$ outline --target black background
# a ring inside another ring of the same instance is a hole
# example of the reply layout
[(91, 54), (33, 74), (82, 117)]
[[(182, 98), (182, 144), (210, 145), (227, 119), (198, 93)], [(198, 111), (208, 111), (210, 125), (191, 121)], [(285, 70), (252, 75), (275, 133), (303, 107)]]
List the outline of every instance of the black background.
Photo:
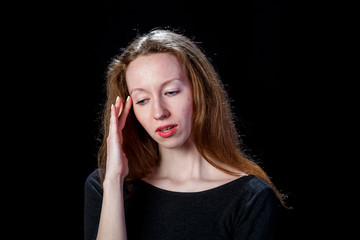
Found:
[(100, 113), (105, 99), (104, 89), (106, 68), (112, 58), (138, 34), (143, 34), (157, 27), (177, 30), (197, 42), (214, 64), (228, 91), (239, 131), (244, 142), (245, 151), (253, 157), (264, 168), (280, 191), (288, 195), (287, 203), (293, 210), (280, 207), (277, 239), (293, 239), (299, 237), (320, 236), (337, 231), (335, 216), (340, 210), (334, 206), (333, 201), (337, 193), (327, 194), (334, 189), (342, 189), (332, 180), (337, 172), (342, 172), (341, 164), (336, 164), (335, 150), (339, 139), (334, 137), (342, 128), (335, 127), (337, 118), (346, 118), (348, 103), (352, 101), (351, 84), (355, 79), (354, 70), (356, 66), (353, 60), (355, 44), (355, 1), (345, 1), (335, 4), (256, 0), (236, 2), (226, 1), (95, 1), (15, 3), (2, 9), (9, 13), (3, 22), (4, 77), (3, 85), (5, 130), (10, 132), (9, 145), (5, 145), (4, 151), (10, 153), (4, 162), (4, 170), (11, 173), (5, 182), (9, 203), (16, 203), (8, 223), (14, 226), (28, 227), (21, 231), (11, 231), (16, 235), (24, 233), (33, 236), (48, 236), (46, 238), (83, 239), (83, 189), (86, 178), (96, 167), (96, 156), (99, 143), (97, 139)]

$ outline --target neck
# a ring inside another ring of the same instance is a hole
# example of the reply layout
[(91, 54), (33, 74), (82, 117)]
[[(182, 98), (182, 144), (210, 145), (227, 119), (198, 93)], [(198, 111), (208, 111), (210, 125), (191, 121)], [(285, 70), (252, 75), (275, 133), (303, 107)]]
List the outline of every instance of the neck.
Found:
[(196, 147), (193, 141), (190, 140), (180, 148), (172, 149), (167, 149), (159, 146), (160, 159), (160, 163), (158, 167), (154, 173), (156, 178), (166, 178), (171, 179), (177, 181), (185, 181), (191, 179), (199, 179), (204, 171), (207, 161), (201, 156)]

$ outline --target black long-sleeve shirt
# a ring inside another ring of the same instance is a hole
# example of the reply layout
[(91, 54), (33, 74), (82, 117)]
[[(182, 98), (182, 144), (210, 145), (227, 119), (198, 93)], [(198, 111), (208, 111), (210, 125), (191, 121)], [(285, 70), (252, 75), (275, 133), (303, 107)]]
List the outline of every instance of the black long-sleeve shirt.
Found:
[[(244, 240), (263, 240), (272, 239), (274, 234), (276, 218), (276, 196), (273, 189), (262, 179), (249, 175), (212, 189), (199, 192), (173, 192), (158, 188), (140, 180), (134, 183), (131, 196), (125, 200), (125, 215), (128, 240), (144, 239), (149, 240), (192, 240), (225, 240), (229, 239)], [(102, 203), (102, 190), (97, 169), (87, 177), (85, 185), (85, 203), (84, 228), (85, 240), (96, 239)]]

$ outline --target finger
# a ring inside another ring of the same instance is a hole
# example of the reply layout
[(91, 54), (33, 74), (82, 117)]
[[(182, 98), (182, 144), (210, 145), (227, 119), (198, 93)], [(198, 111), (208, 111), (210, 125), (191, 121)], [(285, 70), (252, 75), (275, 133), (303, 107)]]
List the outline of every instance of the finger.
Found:
[(120, 116), (123, 108), (123, 104), (120, 97), (118, 96), (116, 99), (114, 106), (115, 106), (115, 114), (118, 118)]
[(119, 128), (122, 130), (124, 128), (126, 120), (132, 105), (132, 100), (130, 96), (129, 95), (125, 103), (125, 106), (121, 114), (119, 121)]
[(111, 107), (110, 116), (110, 120), (109, 133), (115, 133), (117, 128), (118, 122), (118, 118), (116, 116), (116, 110), (114, 104), (112, 104)]

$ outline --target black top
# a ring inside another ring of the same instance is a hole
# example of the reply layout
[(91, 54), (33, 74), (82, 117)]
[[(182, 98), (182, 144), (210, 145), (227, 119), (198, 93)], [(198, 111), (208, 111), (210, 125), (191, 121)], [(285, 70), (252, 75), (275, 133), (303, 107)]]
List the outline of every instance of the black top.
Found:
[[(199, 192), (174, 192), (158, 188), (143, 181), (139, 180), (133, 184), (133, 193), (125, 202), (125, 212), (128, 240), (138, 239), (155, 240), (203, 240), (213, 240), (217, 239), (221, 240), (232, 239), (261, 240), (272, 239), (274, 234), (276, 217), (276, 196), (274, 190), (263, 180), (250, 174), (215, 188)], [(85, 185), (85, 204), (84, 221), (85, 239), (96, 239), (102, 203), (102, 190), (97, 169), (87, 177)]]

